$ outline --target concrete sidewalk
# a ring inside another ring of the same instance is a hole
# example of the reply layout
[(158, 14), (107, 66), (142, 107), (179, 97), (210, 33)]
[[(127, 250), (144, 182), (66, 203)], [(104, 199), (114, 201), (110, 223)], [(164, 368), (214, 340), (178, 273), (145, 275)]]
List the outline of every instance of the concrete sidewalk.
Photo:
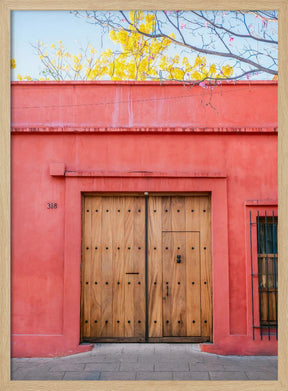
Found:
[(199, 345), (191, 344), (95, 344), (94, 349), (90, 352), (65, 357), (55, 358), (13, 358), (11, 366), (11, 380), (18, 380), (277, 380), (277, 369), (278, 361), (276, 356), (222, 356), (200, 352)]

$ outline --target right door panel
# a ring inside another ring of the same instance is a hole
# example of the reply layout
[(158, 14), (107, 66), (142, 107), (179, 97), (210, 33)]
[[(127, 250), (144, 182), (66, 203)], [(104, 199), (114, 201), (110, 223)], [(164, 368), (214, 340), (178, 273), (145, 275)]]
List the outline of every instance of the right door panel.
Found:
[(182, 196), (150, 196), (148, 215), (149, 219), (148, 232), (148, 310), (149, 338), (174, 337), (196, 337), (201, 341), (212, 340), (212, 296), (211, 255), (210, 200), (209, 196)]

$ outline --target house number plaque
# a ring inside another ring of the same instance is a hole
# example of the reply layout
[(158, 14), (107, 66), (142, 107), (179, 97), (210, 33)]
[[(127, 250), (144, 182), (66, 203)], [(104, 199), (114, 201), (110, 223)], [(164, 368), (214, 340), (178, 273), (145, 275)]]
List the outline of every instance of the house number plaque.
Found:
[(57, 209), (57, 203), (55, 202), (48, 202), (47, 205), (47, 209)]

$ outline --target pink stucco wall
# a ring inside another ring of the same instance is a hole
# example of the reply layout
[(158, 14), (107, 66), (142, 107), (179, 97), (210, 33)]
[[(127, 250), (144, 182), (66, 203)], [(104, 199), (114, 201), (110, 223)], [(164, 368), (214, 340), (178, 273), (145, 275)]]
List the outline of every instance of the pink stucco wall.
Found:
[[(226, 354), (278, 354), (276, 337), (260, 339), (258, 330), (254, 341), (252, 337), (249, 223), (248, 212), (257, 208), (277, 211), (277, 84), (273, 82), (222, 84), (210, 90), (199, 87), (185, 87), (177, 84), (92, 82), (88, 83), (12, 83), (12, 355), (17, 356), (55, 356), (89, 349), (89, 345), (79, 345), (80, 315), (81, 211), (81, 192), (188, 192), (211, 191), (212, 209), (213, 320), (213, 344), (202, 344), (203, 350)], [(57, 202), (57, 209), (47, 209), (47, 202)]]

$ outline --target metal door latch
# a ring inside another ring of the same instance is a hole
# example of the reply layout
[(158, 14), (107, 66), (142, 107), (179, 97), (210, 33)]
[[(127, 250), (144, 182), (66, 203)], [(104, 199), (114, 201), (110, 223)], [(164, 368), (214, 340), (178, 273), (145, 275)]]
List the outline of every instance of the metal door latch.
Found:
[(176, 261), (177, 263), (181, 263), (181, 255), (177, 255), (177, 260)]

